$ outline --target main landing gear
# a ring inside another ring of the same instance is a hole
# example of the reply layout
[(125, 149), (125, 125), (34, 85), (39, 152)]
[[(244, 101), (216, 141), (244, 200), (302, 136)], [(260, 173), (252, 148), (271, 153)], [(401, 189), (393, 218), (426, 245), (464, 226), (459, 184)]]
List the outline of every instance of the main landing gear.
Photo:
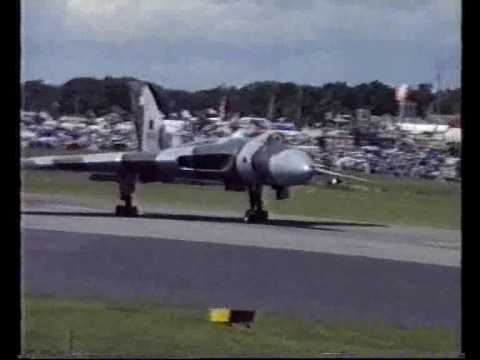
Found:
[(263, 190), (261, 185), (250, 186), (248, 190), (249, 194), (250, 208), (245, 212), (244, 221), (248, 223), (265, 223), (268, 219), (268, 211), (264, 210), (263, 207), (262, 194), (262, 190)]
[(125, 201), (125, 205), (117, 205), (115, 208), (115, 214), (116, 216), (125, 217), (134, 217), (138, 216), (138, 210), (137, 206), (132, 206), (131, 203), (131, 197), (129, 194), (128, 196), (122, 197), (121, 196), (121, 200)]
[(122, 217), (134, 217), (138, 216), (138, 209), (136, 206), (132, 206), (132, 195), (135, 190), (136, 180), (136, 176), (130, 174), (122, 178), (119, 182), (120, 199), (125, 202), (125, 205), (117, 205), (115, 208), (115, 215)]

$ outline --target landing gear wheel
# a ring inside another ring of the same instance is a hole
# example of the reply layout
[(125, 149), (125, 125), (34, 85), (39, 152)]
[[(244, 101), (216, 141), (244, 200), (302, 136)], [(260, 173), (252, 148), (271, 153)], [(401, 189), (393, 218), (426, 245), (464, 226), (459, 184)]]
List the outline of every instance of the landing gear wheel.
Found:
[(126, 216), (137, 217), (138, 215), (138, 208), (136, 206), (132, 206), (130, 208), (129, 206), (127, 213), (129, 214)]
[(253, 211), (251, 210), (247, 210), (245, 213), (244, 218), (244, 222), (247, 223), (251, 223), (253, 219)]
[(248, 210), (247, 210), (244, 217), (244, 221), (247, 223), (263, 223), (267, 221), (268, 219), (268, 212), (264, 210), (260, 210), (254, 211), (250, 209)]
[(115, 216), (121, 216), (119, 217), (125, 216), (125, 206), (121, 205), (117, 205), (115, 208)]
[(268, 211), (264, 210), (259, 210), (257, 213), (257, 217), (259, 222), (266, 222), (268, 219)]
[(138, 209), (136, 206), (132, 206), (128, 207), (123, 205), (117, 205), (115, 209), (115, 214), (116, 216), (125, 217), (134, 217), (138, 216)]
[(244, 221), (248, 223), (262, 223), (267, 221), (268, 217), (268, 212), (263, 210), (262, 193), (262, 185), (255, 185), (250, 187), (249, 188), (249, 196), (250, 208), (246, 212), (244, 217)]

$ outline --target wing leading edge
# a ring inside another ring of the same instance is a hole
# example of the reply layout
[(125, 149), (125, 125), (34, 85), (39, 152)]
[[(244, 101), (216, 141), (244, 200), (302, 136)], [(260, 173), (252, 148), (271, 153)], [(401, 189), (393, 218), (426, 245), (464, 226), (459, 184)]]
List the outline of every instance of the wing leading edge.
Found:
[(33, 157), (21, 159), (21, 168), (35, 170), (61, 170), (85, 172), (98, 172), (117, 173), (126, 168), (140, 168), (143, 166), (153, 165), (156, 157), (152, 154), (141, 152), (126, 153), (124, 152), (116, 152), (114, 153), (86, 154), (70, 155), (51, 156)]

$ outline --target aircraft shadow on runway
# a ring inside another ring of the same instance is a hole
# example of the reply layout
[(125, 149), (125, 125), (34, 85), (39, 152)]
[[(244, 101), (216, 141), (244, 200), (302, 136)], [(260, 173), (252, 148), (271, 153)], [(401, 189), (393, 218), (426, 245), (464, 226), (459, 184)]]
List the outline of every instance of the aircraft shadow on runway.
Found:
[[(344, 232), (344, 230), (337, 228), (330, 228), (331, 226), (336, 227), (387, 227), (386, 225), (366, 223), (327, 221), (306, 221), (298, 220), (276, 219), (270, 219), (266, 222), (259, 225), (265, 225), (282, 227), (299, 228), (328, 231)], [(180, 214), (154, 213), (145, 212), (139, 215), (138, 218), (189, 221), (207, 222), (224, 223), (244, 223), (243, 218), (239, 217), (220, 216), (210, 215)], [(107, 212), (79, 212), (45, 211), (22, 211), (21, 213), (25, 215), (65, 216), (79, 217), (119, 217), (114, 214)]]

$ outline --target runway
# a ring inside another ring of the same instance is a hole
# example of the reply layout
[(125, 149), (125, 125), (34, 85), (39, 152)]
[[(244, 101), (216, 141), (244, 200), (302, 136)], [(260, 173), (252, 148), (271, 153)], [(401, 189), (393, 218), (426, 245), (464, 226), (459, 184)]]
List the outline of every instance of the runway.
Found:
[(27, 293), (77, 297), (151, 301), (167, 304), (252, 308), (257, 310), (292, 314), (311, 319), (334, 320), (380, 320), (407, 327), (440, 325), (460, 329), (460, 235), (458, 231), (408, 228), (328, 221), (315, 222), (303, 220), (275, 219), (264, 225), (245, 225), (237, 216), (201, 215), (190, 212), (171, 214), (164, 211), (148, 211), (140, 218), (116, 218), (104, 211), (66, 204), (38, 204), (24, 206), (22, 218), (22, 260), (23, 288)]

